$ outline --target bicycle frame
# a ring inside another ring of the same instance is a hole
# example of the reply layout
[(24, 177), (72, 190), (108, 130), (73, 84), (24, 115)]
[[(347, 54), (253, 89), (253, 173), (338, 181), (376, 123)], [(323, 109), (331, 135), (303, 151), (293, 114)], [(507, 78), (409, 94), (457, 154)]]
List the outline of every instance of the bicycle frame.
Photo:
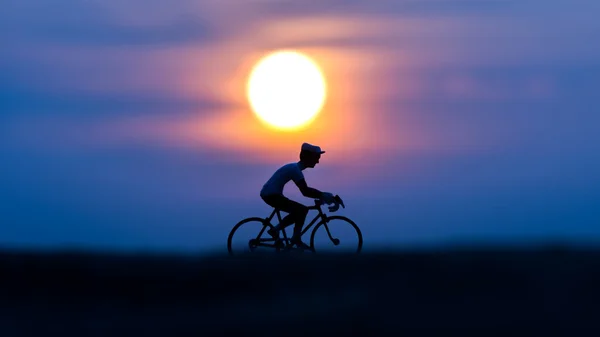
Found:
[[(328, 219), (327, 214), (322, 211), (321, 206), (323, 203), (315, 199), (315, 206), (309, 206), (307, 210), (317, 210), (318, 212), (308, 225), (305, 225), (300, 235), (303, 236), (311, 227), (317, 223), (317, 220), (321, 220), (325, 223)], [(275, 208), (271, 213), (265, 220), (269, 223), (271, 223), (271, 221), (277, 214), (278, 223), (280, 223), (282, 219), (281, 214), (281, 210)], [(289, 240), (285, 231), (285, 228), (280, 228), (283, 235), (283, 241), (289, 241)], [(262, 232), (258, 235), (262, 235)], [(290, 226), (295, 224), (292, 223)]]
[[(244, 224), (250, 222), (257, 223), (258, 221), (262, 225), (258, 235), (248, 241), (250, 251), (259, 246), (275, 248), (278, 252), (282, 248), (287, 250), (295, 245), (287, 234), (285, 228), (280, 229), (281, 232), (277, 239), (269, 235), (263, 238), (263, 233), (274, 226), (272, 222), (276, 216), (280, 225), (283, 219), (281, 214), (282, 210), (274, 207), (268, 217), (251, 217), (243, 219), (237, 223), (230, 232), (227, 242), (229, 252), (232, 253), (232, 239), (238, 228)], [(312, 229), (311, 239), (311, 250), (314, 243), (314, 236), (319, 226), (323, 225), (325, 230), (331, 241), (336, 247), (341, 241), (337, 238), (332, 236), (327, 224), (333, 219), (338, 219), (348, 222), (356, 230), (359, 240), (358, 250), (362, 245), (362, 236), (358, 227), (349, 219), (343, 216), (329, 216), (321, 207), (326, 204), (323, 200), (316, 199), (313, 206), (307, 206), (308, 211), (313, 210), (317, 210), (316, 216), (309, 222), (304, 224), (300, 236), (305, 236), (306, 233)], [(330, 212), (336, 212), (340, 207), (345, 208), (343, 201), (337, 194), (328, 208)], [(285, 227), (295, 224), (291, 223)]]

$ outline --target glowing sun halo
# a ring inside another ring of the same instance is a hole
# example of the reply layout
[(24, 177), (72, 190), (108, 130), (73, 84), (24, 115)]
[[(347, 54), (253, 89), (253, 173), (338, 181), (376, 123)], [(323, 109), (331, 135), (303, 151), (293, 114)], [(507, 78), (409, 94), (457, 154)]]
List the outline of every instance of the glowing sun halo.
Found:
[(326, 85), (324, 77), (318, 66), (308, 57), (300, 53), (292, 51), (280, 51), (269, 55), (259, 61), (252, 69), (247, 84), (247, 96), (252, 109), (261, 120), (274, 128), (286, 130), (293, 130), (307, 125), (314, 120), (324, 104), (326, 95)]

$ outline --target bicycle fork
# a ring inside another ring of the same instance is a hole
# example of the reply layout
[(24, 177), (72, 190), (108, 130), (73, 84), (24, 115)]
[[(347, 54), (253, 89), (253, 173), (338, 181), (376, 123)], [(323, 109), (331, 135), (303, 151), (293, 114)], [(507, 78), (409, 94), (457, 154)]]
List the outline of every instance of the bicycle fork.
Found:
[(340, 241), (338, 238), (333, 238), (327, 224), (327, 222), (324, 222), (323, 226), (325, 227), (327, 234), (330, 239), (335, 246), (339, 245)]

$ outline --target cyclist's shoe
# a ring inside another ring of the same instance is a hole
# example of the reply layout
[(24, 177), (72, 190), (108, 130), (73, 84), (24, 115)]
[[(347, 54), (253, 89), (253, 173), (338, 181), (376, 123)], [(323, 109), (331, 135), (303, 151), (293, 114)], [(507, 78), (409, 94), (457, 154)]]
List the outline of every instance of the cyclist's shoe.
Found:
[(312, 250), (310, 246), (301, 241), (302, 240), (296, 239), (298, 240), (292, 240), (292, 243), (297, 247), (303, 250)]

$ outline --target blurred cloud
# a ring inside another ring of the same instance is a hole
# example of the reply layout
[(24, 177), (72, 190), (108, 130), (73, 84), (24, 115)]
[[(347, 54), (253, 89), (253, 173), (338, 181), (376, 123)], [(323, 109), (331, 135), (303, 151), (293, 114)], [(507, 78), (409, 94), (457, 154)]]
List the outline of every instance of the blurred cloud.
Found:
[(218, 33), (211, 30), (206, 21), (199, 16), (183, 11), (179, 6), (170, 6), (171, 9), (177, 8), (177, 12), (170, 15), (164, 11), (167, 6), (157, 7), (162, 2), (150, 1), (124, 1), (120, 4), (114, 1), (96, 1), (58, 0), (50, 2), (18, 1), (9, 0), (0, 16), (3, 29), (2, 34), (7, 42), (15, 46), (21, 46), (33, 43), (44, 47), (55, 46), (74, 46), (87, 47), (120, 46), (170, 45), (202, 42), (214, 37)]
[[(51, 121), (13, 118), (12, 128), (14, 137), (44, 146), (40, 134), (71, 147), (102, 143), (127, 146), (129, 142), (200, 149), (208, 147), (242, 161), (281, 161), (305, 139), (324, 144), (340, 153), (338, 165), (346, 164), (341, 158), (358, 151), (366, 151), (376, 160), (402, 153), (437, 152), (491, 151), (500, 147), (504, 139), (481, 141), (481, 126), (456, 118), (460, 112), (447, 109), (446, 116), (419, 108), (414, 102), (439, 102), (529, 100), (549, 98), (558, 90), (553, 73), (511, 71), (510, 67), (570, 61), (574, 57), (586, 57), (595, 54), (577, 52), (590, 46), (581, 39), (570, 40), (574, 47), (552, 52), (540, 41), (557, 33), (545, 25), (548, 18), (556, 16), (557, 11), (543, 11), (536, 18), (526, 15), (528, 6), (508, 1), (343, 2), (326, 1), (299, 8), (292, 2), (255, 1), (238, 6), (216, 1), (185, 1), (176, 6), (167, 6), (163, 1), (81, 2), (62, 0), (52, 5), (18, 3), (6, 15), (10, 31), (21, 46), (34, 45), (43, 48), (44, 54), (28, 54), (28, 48), (11, 50), (7, 56), (11, 81), (4, 86), (23, 88), (10, 98), (8, 107), (23, 114), (42, 111), (53, 117)], [(268, 52), (279, 48), (296, 48), (312, 56), (325, 72), (329, 86), (329, 94), (325, 108), (311, 128), (295, 134), (276, 133), (260, 123), (248, 108), (244, 95), (246, 77), (254, 63)], [(37, 124), (44, 130), (25, 133), (18, 131)], [(590, 34), (589, 21), (579, 20), (579, 26), (589, 28), (579, 33)], [(77, 115), (109, 116), (99, 119), (72, 118)], [(495, 74), (480, 73), (483, 68), (499, 70)], [(54, 15), (40, 15), (42, 9)]]
[[(46, 113), (54, 118), (54, 123), (38, 122), (64, 136), (63, 129), (75, 129), (72, 125), (59, 126), (60, 122), (73, 123), (81, 120), (80, 130), (85, 128), (85, 118), (69, 119), (75, 114), (112, 116), (88, 124), (105, 132), (82, 132), (80, 136), (103, 134), (109, 144), (134, 140), (201, 148), (207, 146), (219, 151), (247, 153), (246, 160), (252, 158), (252, 150), (270, 154), (272, 160), (279, 160), (302, 140), (308, 138), (334, 148), (377, 149), (377, 155), (415, 151), (451, 149), (483, 148), (478, 131), (439, 116), (455, 136), (443, 136), (439, 128), (432, 133), (430, 120), (410, 102), (435, 101), (442, 102), (527, 100), (546, 99), (559, 95), (556, 74), (546, 69), (559, 62), (564, 65), (595, 59), (600, 49), (587, 42), (597, 26), (585, 11), (565, 12), (560, 10), (574, 4), (598, 7), (589, 1), (568, 2), (552, 1), (540, 7), (536, 16), (530, 16), (533, 4), (510, 1), (399, 1), (351, 2), (327, 1), (302, 6), (288, 1), (252, 1), (236, 5), (219, 1), (184, 1), (173, 7), (162, 1), (133, 1), (113, 2), (60, 0), (52, 4), (13, 1), (3, 15), (4, 35), (12, 48), (2, 54), (0, 66), (8, 75), (2, 87), (13, 89), (5, 107), (13, 111), (13, 127), (36, 124), (35, 120), (19, 120), (14, 114)], [(245, 100), (245, 80), (253, 64), (268, 52), (279, 48), (296, 48), (307, 53), (316, 60), (325, 72), (329, 86), (329, 96), (324, 110), (312, 128), (293, 135), (274, 133), (255, 119)], [(573, 23), (565, 27), (548, 26), (550, 20), (561, 18)], [(514, 71), (528, 66), (547, 67), (538, 72)], [(497, 74), (480, 73), (480, 69), (498, 69)], [(74, 146), (85, 142), (64, 141)], [(34, 47), (44, 52), (30, 53)], [(150, 118), (153, 110), (159, 116)]]

